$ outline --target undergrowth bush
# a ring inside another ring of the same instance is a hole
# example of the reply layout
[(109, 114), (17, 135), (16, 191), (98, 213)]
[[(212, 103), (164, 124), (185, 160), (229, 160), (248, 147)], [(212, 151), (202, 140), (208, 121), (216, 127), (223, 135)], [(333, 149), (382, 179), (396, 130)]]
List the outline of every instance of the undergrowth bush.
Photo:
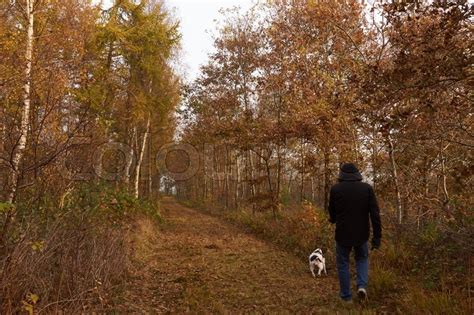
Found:
[(138, 201), (122, 190), (103, 184), (81, 186), (72, 190), (64, 197), (62, 202), (55, 203), (44, 197), (45, 202), (35, 211), (31, 211), (31, 205), (22, 202), (17, 205), (17, 219), (10, 231), (6, 246), (2, 250), (0, 262), (0, 309), (5, 313), (27, 312), (32, 313), (73, 313), (111, 308), (118, 298), (126, 278), (130, 255), (127, 236), (134, 218), (139, 215), (146, 215), (160, 220), (156, 205)]
[(456, 299), (456, 297), (462, 296), (462, 293), (449, 291), (430, 291), (424, 290), (418, 286), (411, 285), (401, 297), (402, 313), (407, 314), (472, 314), (472, 309), (470, 309), (469, 302), (467, 299)]
[(333, 237), (334, 229), (329, 222), (327, 213), (315, 207), (309, 203), (304, 203), (301, 207), (297, 206), (289, 207), (277, 213), (276, 218), (272, 213), (266, 212), (253, 212), (247, 209), (226, 212), (227, 219), (248, 229), (266, 239), (293, 253), (306, 260), (309, 253), (318, 247), (329, 253), (333, 253)]
[(369, 289), (371, 296), (375, 299), (383, 299), (388, 296), (395, 293), (399, 287), (399, 283), (398, 278), (394, 270), (389, 269), (385, 269), (378, 266), (374, 266), (374, 267), (370, 269), (370, 273), (369, 278), (370, 278), (369, 285)]
[[(472, 220), (467, 219), (457, 224), (430, 222), (421, 227), (411, 226), (398, 226), (388, 218), (383, 218), (384, 227), (382, 249), (371, 252), (371, 262), (369, 287), (372, 303), (379, 305), (389, 305), (400, 312), (411, 314), (470, 314), (469, 290), (472, 290), (466, 277), (469, 272), (470, 253), (474, 252), (472, 241), (474, 234)], [(216, 215), (222, 216), (231, 222), (240, 226), (296, 255), (305, 261), (311, 251), (318, 247), (323, 249), (329, 270), (335, 270), (334, 237), (334, 228), (328, 221), (328, 213), (306, 202), (301, 205), (288, 205), (274, 215), (270, 211), (256, 212), (246, 208), (231, 210), (216, 209), (207, 205), (192, 203), (188, 201), (186, 205), (196, 207)]]

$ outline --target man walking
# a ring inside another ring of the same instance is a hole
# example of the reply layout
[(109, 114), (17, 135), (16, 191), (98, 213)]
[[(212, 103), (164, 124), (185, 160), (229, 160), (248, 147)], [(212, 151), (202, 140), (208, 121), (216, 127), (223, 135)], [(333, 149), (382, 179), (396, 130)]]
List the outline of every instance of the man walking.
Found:
[(365, 301), (367, 297), (368, 275), (368, 243), (370, 231), (369, 217), (371, 222), (373, 232), (372, 245), (372, 249), (376, 249), (380, 247), (381, 237), (381, 224), (378, 205), (374, 191), (371, 185), (362, 182), (362, 176), (356, 166), (350, 162), (340, 167), (339, 182), (331, 188), (330, 195), (329, 206), (330, 222), (336, 224), (336, 231), (335, 235), (336, 243), (336, 258), (340, 287), (340, 297), (345, 301), (351, 301), (352, 297), (350, 275), (350, 253), (353, 248), (355, 253), (357, 280), (357, 294), (360, 301)]

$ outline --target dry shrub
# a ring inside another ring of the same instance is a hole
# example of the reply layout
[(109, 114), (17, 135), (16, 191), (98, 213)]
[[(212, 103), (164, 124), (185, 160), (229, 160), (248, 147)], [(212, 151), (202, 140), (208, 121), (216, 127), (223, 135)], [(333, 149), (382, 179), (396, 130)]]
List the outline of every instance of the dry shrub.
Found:
[[(468, 314), (469, 302), (470, 278), (464, 276), (470, 273), (469, 264), (473, 238), (472, 220), (466, 220), (464, 224), (457, 222), (452, 226), (435, 222), (426, 225), (419, 229), (415, 226), (399, 226), (390, 216), (383, 216), (384, 234), (381, 250), (371, 251), (371, 262), (369, 288), (372, 301), (379, 305), (389, 305), (408, 314)], [(276, 217), (270, 212), (253, 212), (247, 209), (228, 211), (210, 210), (214, 214), (224, 216), (228, 219), (262, 238), (272, 242), (306, 260), (307, 255), (316, 247), (321, 247), (325, 253), (328, 268), (335, 268), (334, 241), (334, 229), (328, 221), (327, 213), (308, 203), (301, 205), (290, 205), (278, 212)]]
[[(2, 261), (2, 270), (1, 285), (2, 291), (1, 308), (8, 313), (15, 313), (30, 306), (37, 312), (56, 312), (60, 310), (68, 312), (86, 309), (91, 306), (101, 305), (105, 307), (113, 303), (110, 293), (112, 288), (121, 283), (121, 279), (126, 272), (127, 260), (127, 255), (121, 231), (116, 229), (99, 230), (95, 227), (87, 226), (83, 224), (70, 224), (71, 217), (65, 216), (57, 221), (45, 235), (36, 231), (28, 230), (10, 250), (8, 254)], [(28, 298), (32, 293), (39, 298), (36, 302)]]
[(410, 286), (401, 297), (403, 314), (472, 314), (472, 310), (470, 305), (470, 301), (463, 296), (460, 292), (438, 291), (428, 291), (416, 286)]
[(378, 300), (382, 300), (392, 295), (397, 292), (400, 286), (400, 279), (394, 271), (393, 269), (384, 269), (376, 265), (370, 268), (369, 287), (369, 291), (371, 296)]
[(253, 213), (245, 209), (237, 211), (227, 212), (227, 218), (259, 235), (263, 238), (273, 242), (285, 249), (291, 251), (306, 261), (308, 254), (318, 247), (322, 248), (326, 252), (332, 252), (333, 242), (333, 232), (329, 222), (327, 214), (322, 210), (315, 207), (311, 203), (306, 203), (302, 206), (288, 207), (279, 211), (275, 218), (270, 212), (261, 212)]
[(23, 311), (38, 313), (71, 313), (97, 311), (113, 308), (119, 298), (127, 276), (130, 254), (127, 238), (130, 223), (138, 212), (145, 208), (124, 193), (100, 186), (92, 188), (81, 188), (73, 193), (63, 209), (49, 208), (46, 215), (33, 215), (21, 216), (21, 208), (18, 217), (22, 219), (17, 221), (12, 231), (8, 245), (3, 251), (0, 262), (0, 307), (3, 313), (16, 313)]

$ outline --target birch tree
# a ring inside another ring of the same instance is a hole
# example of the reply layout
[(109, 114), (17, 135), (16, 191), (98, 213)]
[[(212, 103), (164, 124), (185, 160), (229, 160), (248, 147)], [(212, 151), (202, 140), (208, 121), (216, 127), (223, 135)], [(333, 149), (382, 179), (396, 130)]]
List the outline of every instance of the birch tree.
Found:
[(7, 196), (7, 202), (14, 203), (19, 183), (20, 167), (27, 142), (30, 119), (31, 95), (31, 75), (33, 60), (34, 37), (35, 7), (35, 0), (26, 0), (24, 9), (26, 24), (25, 23), (26, 33), (25, 64), (24, 67), (23, 104), (22, 102), (20, 121), (18, 142), (13, 149), (11, 156), (11, 171), (8, 195)]

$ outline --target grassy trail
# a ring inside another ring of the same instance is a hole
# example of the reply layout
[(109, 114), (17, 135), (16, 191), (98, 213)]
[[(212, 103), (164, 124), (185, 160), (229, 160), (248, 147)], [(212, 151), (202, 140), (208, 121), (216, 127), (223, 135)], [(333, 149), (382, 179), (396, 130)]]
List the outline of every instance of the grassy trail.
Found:
[[(133, 279), (129, 284), (123, 310), (168, 313), (181, 313), (186, 312), (211, 313), (271, 313), (275, 312), (332, 313), (336, 310), (349, 310), (337, 300), (337, 278), (333, 268), (329, 268), (328, 275), (313, 279), (305, 261), (285, 252), (270, 244), (260, 240), (219, 219), (183, 206), (170, 199), (164, 199), (162, 213), (166, 222), (160, 230), (156, 230), (153, 224), (145, 221), (140, 223), (135, 236), (134, 242), (136, 265)], [(351, 306), (355, 311), (359, 306)]]

